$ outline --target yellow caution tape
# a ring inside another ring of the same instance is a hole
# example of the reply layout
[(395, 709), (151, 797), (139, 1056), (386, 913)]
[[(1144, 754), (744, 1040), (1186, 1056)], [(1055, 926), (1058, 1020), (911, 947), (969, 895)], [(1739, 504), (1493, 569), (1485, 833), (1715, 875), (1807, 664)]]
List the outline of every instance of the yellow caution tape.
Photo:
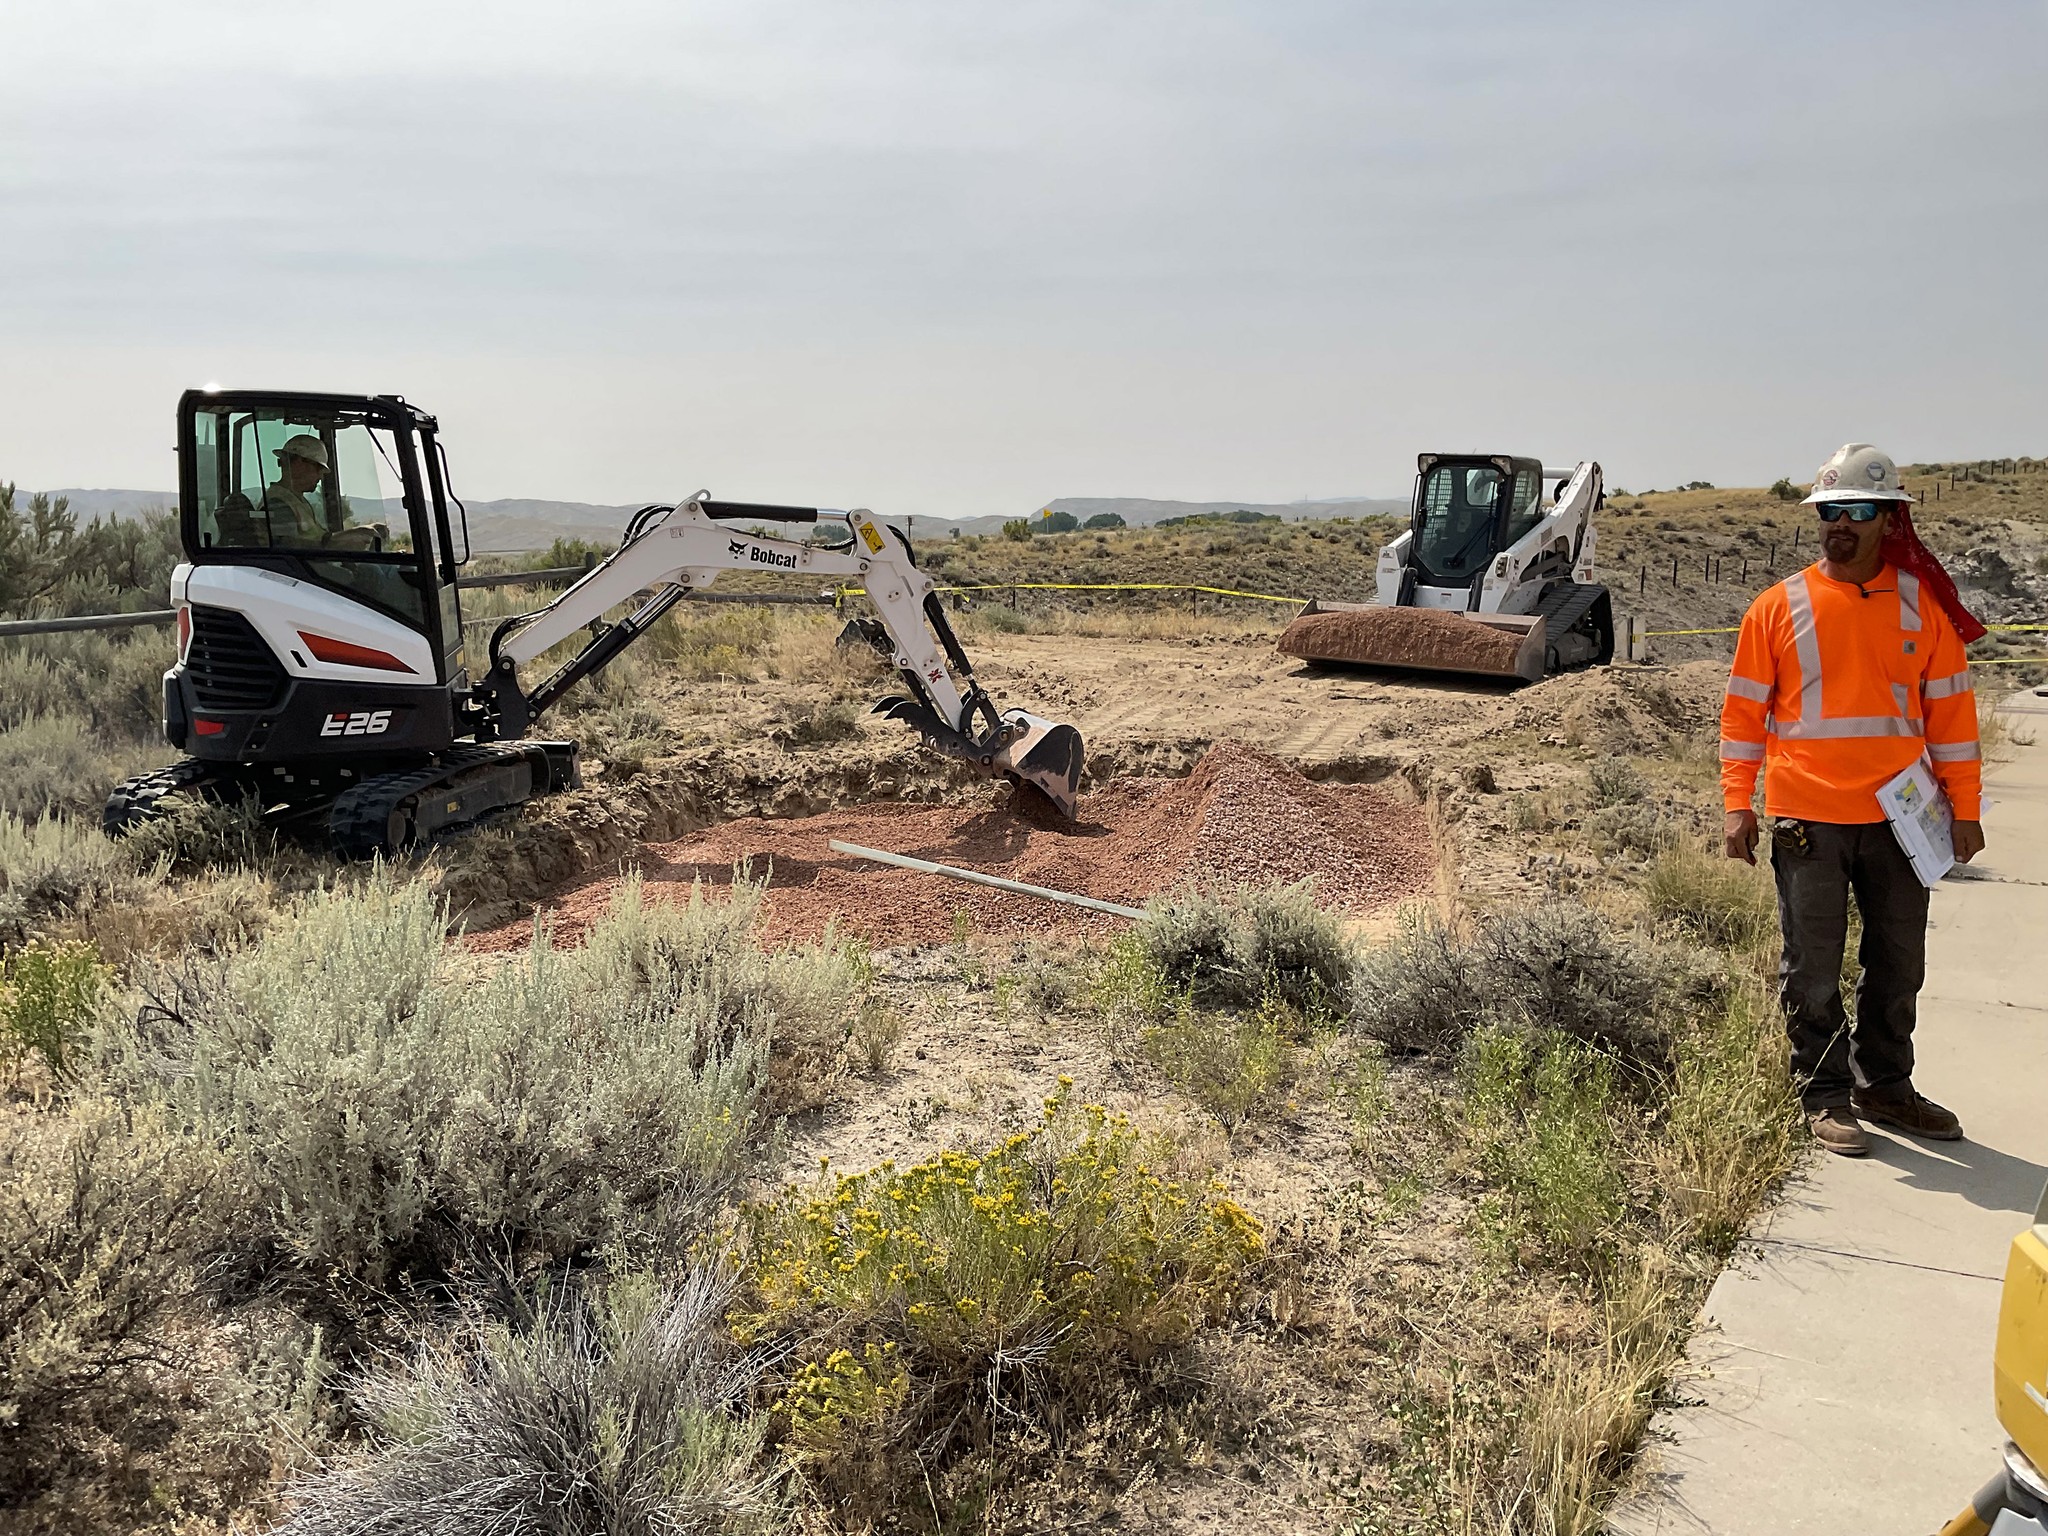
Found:
[[(1201, 585), (1154, 583), (1130, 583), (1096, 584), (1043, 582), (1039, 583), (1006, 583), (934, 587), (934, 593), (966, 593), (1035, 590), (1188, 592), (1300, 605), (1306, 605), (1311, 599), (1259, 593)], [(848, 587), (837, 590), (840, 597), (865, 595), (865, 589)]]

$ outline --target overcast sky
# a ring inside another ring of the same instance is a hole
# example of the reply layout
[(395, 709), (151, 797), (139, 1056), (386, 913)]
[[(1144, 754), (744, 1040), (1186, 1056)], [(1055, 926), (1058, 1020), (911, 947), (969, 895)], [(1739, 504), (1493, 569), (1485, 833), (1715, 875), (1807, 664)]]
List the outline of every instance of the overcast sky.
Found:
[(621, 502), (692, 492), (930, 515), (1020, 514), (1058, 495), (1260, 498), (1406, 493), (1416, 451), (1472, 448), (1603, 462), (1622, 486), (1801, 477), (1851, 437), (1918, 459), (2048, 450), (2048, 4), (1926, 0), (1492, 3), (1283, 0), (990, 4), (975, 0), (587, 0), (314, 4), (306, 0), (0, 0), (0, 477), (31, 485), (170, 487), (174, 398), (190, 383), (402, 393), (441, 416), (463, 492)]

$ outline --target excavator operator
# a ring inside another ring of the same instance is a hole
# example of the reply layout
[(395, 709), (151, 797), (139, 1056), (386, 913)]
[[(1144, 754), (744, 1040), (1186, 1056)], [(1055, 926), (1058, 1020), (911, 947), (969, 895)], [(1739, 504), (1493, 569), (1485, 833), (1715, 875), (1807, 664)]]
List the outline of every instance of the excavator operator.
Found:
[(327, 448), (318, 436), (302, 432), (290, 438), (274, 451), (280, 477), (265, 490), (263, 513), (269, 524), (271, 544), (279, 546), (318, 546), (356, 550), (378, 550), (388, 535), (383, 525), (343, 526), (330, 530), (319, 505), (310, 498), (331, 470)]
[[(1822, 558), (1760, 594), (1743, 619), (1721, 717), (1726, 855), (1753, 863), (1761, 832), (1751, 803), (1761, 768), (1783, 942), (1780, 995), (1805, 1112), (1815, 1140), (1834, 1154), (1860, 1156), (1871, 1146), (1859, 1118), (1939, 1141), (1962, 1138), (1958, 1117), (1914, 1090), (1912, 1037), (1924, 971), (1929, 893), (1891, 829), (1877, 798), (1878, 788), (1924, 757), (1952, 806), (1954, 857), (1966, 862), (1982, 849), (1979, 746), (1974, 693), (1963, 646), (1985, 631), (1962, 605), (1945, 571), (1915, 535), (1894, 461), (1868, 444), (1850, 444), (1823, 465), (1808, 499), (1821, 521)], [(1851, 890), (1863, 921), (1854, 1030), (1849, 1027), (1839, 984)]]

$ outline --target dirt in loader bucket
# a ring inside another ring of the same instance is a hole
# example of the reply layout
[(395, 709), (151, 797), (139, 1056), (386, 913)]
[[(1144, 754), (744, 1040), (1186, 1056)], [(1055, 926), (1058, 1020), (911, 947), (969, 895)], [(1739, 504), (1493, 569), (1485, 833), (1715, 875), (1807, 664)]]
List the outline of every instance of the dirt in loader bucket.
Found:
[(1464, 614), (1432, 609), (1375, 606), (1343, 611), (1305, 613), (1290, 623), (1277, 642), (1280, 652), (1303, 660), (1443, 671), (1533, 680), (1541, 675), (1541, 649), (1535, 651), (1533, 677), (1527, 628), (1498, 628)]

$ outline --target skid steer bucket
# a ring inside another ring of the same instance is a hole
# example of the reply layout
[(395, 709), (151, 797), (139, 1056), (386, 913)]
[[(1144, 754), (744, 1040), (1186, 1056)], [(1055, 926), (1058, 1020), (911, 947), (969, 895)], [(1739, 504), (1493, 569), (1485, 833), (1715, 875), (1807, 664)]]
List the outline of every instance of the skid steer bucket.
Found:
[(1542, 679), (1547, 668), (1546, 623), (1542, 617), (1468, 613), (1450, 610), (1359, 604), (1311, 602), (1281, 635), (1277, 648), (1285, 654), (1309, 661), (1434, 671), (1531, 682)]
[(1002, 716), (1009, 739), (995, 753), (995, 766), (1003, 773), (1040, 790), (1055, 804), (1063, 816), (1072, 819), (1076, 810), (1085, 750), (1079, 733), (1073, 726), (1054, 722), (1021, 710), (1010, 710)]

